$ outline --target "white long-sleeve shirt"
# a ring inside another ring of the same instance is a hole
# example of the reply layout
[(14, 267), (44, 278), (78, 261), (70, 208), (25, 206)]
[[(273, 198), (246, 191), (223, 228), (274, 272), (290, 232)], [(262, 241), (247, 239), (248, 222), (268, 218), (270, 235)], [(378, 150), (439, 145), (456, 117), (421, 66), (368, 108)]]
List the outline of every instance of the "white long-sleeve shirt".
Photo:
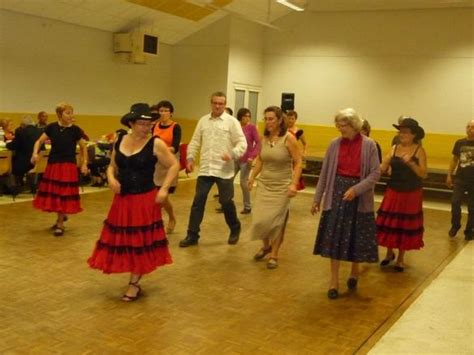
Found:
[[(213, 118), (210, 113), (200, 118), (187, 149), (187, 160), (194, 161), (200, 151), (200, 166), (198, 176), (211, 176), (228, 179), (234, 177), (234, 161), (242, 156), (246, 150), (247, 146), (247, 142), (239, 122), (236, 118), (224, 112), (220, 117)], [(228, 154), (233, 158), (229, 161), (224, 161), (221, 157), (225, 154)]]

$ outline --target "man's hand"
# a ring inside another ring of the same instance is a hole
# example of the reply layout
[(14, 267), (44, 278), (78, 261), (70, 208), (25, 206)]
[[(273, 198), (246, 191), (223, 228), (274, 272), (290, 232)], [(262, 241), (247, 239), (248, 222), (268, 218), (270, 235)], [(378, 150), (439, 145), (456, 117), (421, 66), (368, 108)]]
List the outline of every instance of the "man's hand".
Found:
[(453, 186), (453, 180), (451, 175), (449, 174), (448, 173), (446, 180), (446, 186), (450, 188), (454, 187)]
[(194, 162), (192, 161), (187, 161), (186, 164), (186, 173), (190, 173), (194, 171)]

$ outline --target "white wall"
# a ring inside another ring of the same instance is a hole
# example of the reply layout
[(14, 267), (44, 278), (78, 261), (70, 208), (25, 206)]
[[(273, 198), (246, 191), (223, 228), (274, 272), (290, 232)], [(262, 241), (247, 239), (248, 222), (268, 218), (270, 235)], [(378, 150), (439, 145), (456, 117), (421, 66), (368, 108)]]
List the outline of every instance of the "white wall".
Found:
[(42, 110), (52, 112), (57, 102), (64, 101), (72, 103), (77, 114), (123, 115), (133, 102), (144, 102), (155, 103), (160, 99), (171, 96), (171, 46), (161, 44), (159, 57), (148, 57), (147, 65), (136, 65), (118, 61), (112, 50), (112, 33), (64, 23), (57, 21), (0, 10), (0, 112), (36, 112)]
[(198, 118), (210, 111), (210, 95), (217, 90), (226, 92), (229, 50), (229, 37), (230, 19), (227, 17), (197, 32), (176, 44), (173, 48), (173, 55), (172, 99), (175, 107), (175, 116), (182, 118)]
[(216, 90), (227, 91), (232, 107), (234, 82), (264, 86), (259, 111), (265, 106), (280, 103), (282, 92), (294, 92), (301, 123), (330, 125), (335, 111), (344, 107), (352, 106), (362, 113), (375, 128), (390, 128), (400, 114), (410, 114), (420, 120), (428, 132), (463, 133), (466, 120), (473, 118), (474, 90), (473, 9), (442, 9), (433, 10), (315, 13), (292, 13), (275, 23), (285, 31), (263, 30), (260, 26), (243, 20), (227, 17), (194, 34), (173, 46), (161, 45), (160, 56), (148, 58), (148, 65), (132, 65), (117, 61), (112, 49), (112, 33), (0, 10), (0, 112), (35, 112), (41, 110), (52, 111), (56, 103), (63, 100), (72, 102), (78, 114), (122, 115), (132, 102), (143, 101), (153, 103), (160, 99), (171, 99), (175, 105), (177, 118), (197, 118), (209, 111), (209, 95)]
[(264, 37), (264, 30), (262, 26), (239, 18), (232, 18), (231, 21), (227, 84), (228, 102), (228, 106), (235, 108), (235, 85), (250, 87), (256, 90), (261, 89), (263, 84), (263, 59)]
[(335, 112), (340, 108), (353, 107), (366, 117), (371, 123), (373, 128), (390, 128), (400, 114), (410, 114), (419, 120), (427, 131), (445, 133), (463, 133), (466, 122), (473, 117), (473, 52), (474, 48), (472, 26), (474, 13), (472, 9), (444, 9), (436, 10), (385, 11), (381, 12), (293, 13), (275, 23), (285, 30), (281, 32), (268, 30), (266, 34), (264, 64), (264, 105), (279, 104), (282, 92), (294, 92), (296, 96), (296, 108), (302, 123), (330, 125)]

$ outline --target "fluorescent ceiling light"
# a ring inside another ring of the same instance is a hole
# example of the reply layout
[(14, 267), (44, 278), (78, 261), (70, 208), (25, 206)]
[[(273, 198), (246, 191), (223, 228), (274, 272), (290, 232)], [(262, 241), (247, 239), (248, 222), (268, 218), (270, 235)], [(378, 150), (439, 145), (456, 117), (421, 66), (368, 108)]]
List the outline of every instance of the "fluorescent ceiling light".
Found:
[(304, 11), (304, 8), (296, 5), (286, 0), (276, 0), (277, 2), (278, 3), (288, 7), (296, 11)]

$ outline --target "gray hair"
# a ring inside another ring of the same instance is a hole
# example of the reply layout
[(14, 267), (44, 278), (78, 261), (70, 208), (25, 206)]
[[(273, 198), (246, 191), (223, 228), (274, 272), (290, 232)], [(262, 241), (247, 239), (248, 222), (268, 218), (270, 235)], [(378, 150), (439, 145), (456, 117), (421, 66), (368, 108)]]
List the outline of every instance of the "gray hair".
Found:
[(23, 116), (21, 120), (21, 125), (24, 126), (33, 125), (35, 124), (32, 117), (28, 115), (27, 116)]
[(360, 132), (362, 125), (363, 121), (362, 120), (355, 110), (351, 108), (347, 108), (337, 112), (334, 120), (335, 124), (337, 124), (342, 121), (348, 123), (355, 131)]

